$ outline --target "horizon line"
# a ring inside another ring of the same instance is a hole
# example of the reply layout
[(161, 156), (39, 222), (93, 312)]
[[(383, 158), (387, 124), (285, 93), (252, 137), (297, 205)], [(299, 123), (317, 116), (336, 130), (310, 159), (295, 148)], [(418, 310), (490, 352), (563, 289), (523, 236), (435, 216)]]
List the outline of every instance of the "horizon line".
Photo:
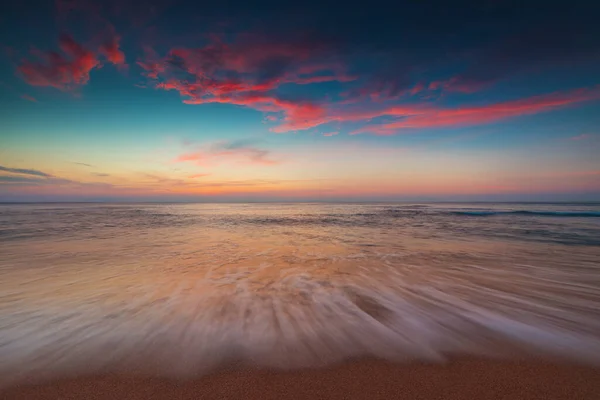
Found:
[(600, 199), (596, 200), (497, 200), (291, 200), (287, 201), (283, 200), (243, 200), (221, 201), (208, 201), (146, 200), (132, 201), (134, 200), (54, 200), (38, 201), (34, 200), (28, 201), (4, 201), (0, 200), (0, 205), (23, 204), (275, 204), (279, 203), (296, 204), (325, 203), (331, 203), (338, 204), (342, 203), (359, 204), (382, 203), (431, 203), (435, 204), (444, 203), (480, 203), (531, 204), (600, 204)]

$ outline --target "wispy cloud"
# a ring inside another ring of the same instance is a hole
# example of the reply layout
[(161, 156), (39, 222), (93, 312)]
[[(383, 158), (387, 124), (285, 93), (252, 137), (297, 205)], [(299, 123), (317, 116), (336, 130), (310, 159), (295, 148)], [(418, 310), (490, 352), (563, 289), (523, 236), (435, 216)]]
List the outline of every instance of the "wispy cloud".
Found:
[(32, 169), (16, 168), (12, 168), (1, 166), (0, 167), (0, 171), (16, 174), (35, 176), (49, 178), (54, 176), (38, 170)]
[(193, 151), (187, 152), (176, 158), (175, 162), (192, 162), (198, 165), (207, 165), (224, 160), (231, 160), (241, 162), (247, 162), (262, 165), (272, 165), (280, 163), (271, 157), (271, 151), (256, 146), (260, 141), (249, 139), (241, 139), (243, 140), (225, 141), (214, 142), (197, 148)]
[(339, 132), (337, 131), (333, 131), (331, 132), (323, 133), (323, 136), (328, 137), (334, 136), (339, 134)]
[(0, 166), (0, 171), (11, 174), (12, 175), (0, 175), (0, 184), (7, 186), (15, 186), (22, 187), (27, 186), (42, 187), (87, 188), (110, 188), (115, 187), (111, 184), (99, 182), (84, 182), (67, 179), (56, 176), (39, 170), (26, 168), (12, 168)]
[[(392, 116), (400, 119), (390, 122), (370, 125), (351, 132), (355, 134), (367, 132), (382, 135), (392, 135), (406, 129), (440, 128), (444, 127), (478, 125), (487, 124), (521, 116), (541, 113), (567, 107), (582, 102), (600, 99), (600, 86), (589, 89), (580, 89), (563, 92), (558, 92), (511, 101), (496, 103), (491, 105), (453, 108), (442, 108), (430, 106), (411, 107), (410, 105), (404, 109), (395, 107), (387, 110), (383, 110), (377, 115), (371, 114), (371, 116)], [(353, 119), (353, 115), (348, 115), (346, 119)]]
[(38, 102), (38, 101), (35, 97), (25, 94), (24, 94), (20, 96), (22, 99), (32, 102)]
[(593, 136), (590, 134), (581, 134), (576, 136), (570, 137), (570, 140), (579, 141), (589, 139)]
[(110, 174), (106, 173), (92, 173), (92, 175), (99, 177), (107, 177), (111, 176)]
[(22, 176), (16, 176), (0, 176), (0, 182), (12, 184), (42, 185), (47, 184), (57, 185), (64, 184), (72, 184), (77, 182), (66, 179), (51, 177)]
[(195, 174), (187, 177), (188, 179), (175, 178), (158, 174), (146, 173), (142, 172), (139, 175), (147, 180), (143, 185), (160, 189), (167, 187), (171, 190), (189, 190), (193, 189), (241, 187), (255, 187), (279, 185), (288, 182), (292, 182), (289, 180), (250, 179), (246, 180), (237, 180), (217, 181), (201, 180), (197, 181), (192, 179), (208, 176), (210, 174)]
[(79, 162), (71, 162), (74, 164), (80, 165), (88, 167), (93, 168), (94, 166), (90, 164)]

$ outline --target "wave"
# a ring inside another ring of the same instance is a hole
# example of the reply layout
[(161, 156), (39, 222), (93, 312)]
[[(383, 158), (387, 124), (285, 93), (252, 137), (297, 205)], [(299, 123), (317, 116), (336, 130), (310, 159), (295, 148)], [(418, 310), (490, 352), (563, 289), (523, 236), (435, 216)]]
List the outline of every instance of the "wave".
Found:
[[(134, 369), (146, 373), (183, 378), (210, 372), (230, 362), (273, 368), (290, 369), (320, 366), (362, 356), (375, 357), (397, 362), (414, 360), (443, 361), (450, 354), (502, 356), (507, 348), (523, 354), (557, 356), (600, 365), (600, 324), (594, 317), (598, 306), (597, 287), (577, 282), (584, 272), (574, 277), (571, 271), (555, 271), (543, 274), (536, 268), (498, 272), (492, 265), (462, 266), (449, 276), (441, 259), (437, 264), (427, 263), (417, 270), (395, 267), (359, 268), (354, 273), (310, 271), (307, 267), (291, 267), (281, 270), (280, 266), (265, 264), (258, 267), (206, 271), (194, 279), (185, 274), (175, 278), (172, 274), (141, 283), (139, 271), (129, 282), (121, 270), (84, 277), (84, 285), (72, 287), (72, 276), (54, 280), (42, 302), (25, 293), (13, 292), (13, 303), (4, 306), (4, 316), (0, 321), (0, 383), (44, 377)], [(112, 284), (88, 290), (86, 283), (97, 282), (100, 276)], [(552, 299), (545, 298), (541, 293), (555, 293)], [(67, 288), (71, 296), (57, 295)], [(121, 295), (126, 286), (129, 296)]]
[(456, 215), (477, 216), (483, 216), (506, 215), (523, 215), (540, 216), (563, 217), (600, 217), (600, 211), (545, 211), (523, 210), (513, 210), (509, 211), (454, 211), (451, 213)]

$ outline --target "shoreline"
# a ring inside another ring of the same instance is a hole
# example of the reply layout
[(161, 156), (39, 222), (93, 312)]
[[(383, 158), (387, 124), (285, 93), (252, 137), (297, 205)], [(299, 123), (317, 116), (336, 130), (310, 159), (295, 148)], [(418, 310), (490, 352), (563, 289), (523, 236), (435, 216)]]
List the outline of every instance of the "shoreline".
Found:
[(0, 389), (0, 398), (4, 400), (89, 399), (130, 399), (134, 400), (159, 399), (334, 399), (471, 399), (475, 400), (498, 399), (590, 399), (600, 395), (600, 367), (570, 363), (562, 361), (534, 360), (506, 360), (475, 358), (457, 358), (441, 364), (418, 362), (396, 364), (385, 361), (370, 359), (356, 360), (321, 368), (287, 371), (247, 368), (226, 369), (196, 378), (181, 380), (153, 377), (110, 374), (61, 379), (39, 383), (29, 383), (25, 382)]

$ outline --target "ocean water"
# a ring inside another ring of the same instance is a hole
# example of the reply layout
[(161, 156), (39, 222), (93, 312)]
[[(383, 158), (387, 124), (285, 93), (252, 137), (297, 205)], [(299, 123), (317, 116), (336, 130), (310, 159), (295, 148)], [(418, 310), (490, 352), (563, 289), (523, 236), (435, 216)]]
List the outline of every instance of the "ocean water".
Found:
[(455, 355), (558, 357), (586, 363), (600, 363), (600, 204), (460, 204), (0, 204), (0, 375), (4, 383), (27, 378), (45, 379), (59, 376), (126, 370), (155, 375), (187, 378), (233, 362), (276, 368), (296, 368), (324, 365), (354, 357), (371, 356), (397, 361), (419, 360), (440, 361)]

